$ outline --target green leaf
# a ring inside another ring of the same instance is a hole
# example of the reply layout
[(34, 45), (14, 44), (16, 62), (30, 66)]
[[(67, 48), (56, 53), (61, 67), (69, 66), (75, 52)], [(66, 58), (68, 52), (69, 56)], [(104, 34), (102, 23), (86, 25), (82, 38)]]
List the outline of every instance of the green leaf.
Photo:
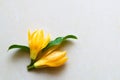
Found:
[(77, 37), (73, 35), (68, 35), (64, 37), (64, 40), (69, 39), (67, 38), (77, 39)]
[(22, 45), (21, 45), (13, 44), (15, 45), (11, 45), (8, 49), (8, 50), (16, 48), (22, 49), (28, 51), (30, 51), (30, 48), (26, 46)]
[(54, 46), (59, 45), (64, 41), (70, 38), (72, 39), (76, 39), (78, 38), (74, 35), (68, 35), (64, 37), (58, 37), (54, 40), (49, 42), (48, 45), (42, 50), (45, 50)]

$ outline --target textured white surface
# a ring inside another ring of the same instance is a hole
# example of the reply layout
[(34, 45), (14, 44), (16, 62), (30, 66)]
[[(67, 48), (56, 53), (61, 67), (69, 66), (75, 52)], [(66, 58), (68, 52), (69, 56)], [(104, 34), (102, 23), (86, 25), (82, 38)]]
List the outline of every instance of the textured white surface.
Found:
[[(120, 80), (120, 1), (118, 0), (0, 0), (0, 56), (0, 80)], [(68, 45), (66, 45), (64, 49), (68, 51), (69, 60), (68, 61), (65, 66), (55, 69), (45, 69), (38, 71), (33, 71), (29, 72), (26, 70), (26, 66), (29, 62), (29, 56), (27, 53), (17, 52), (14, 50), (7, 52), (7, 48), (12, 44), (14, 43), (23, 44), (27, 45), (27, 30), (29, 29), (33, 30), (37, 29), (41, 29), (41, 28), (45, 30), (46, 32), (51, 33), (52, 39), (53, 39), (58, 36), (63, 36), (69, 34), (73, 34), (77, 35), (79, 39), (78, 40), (74, 40)]]

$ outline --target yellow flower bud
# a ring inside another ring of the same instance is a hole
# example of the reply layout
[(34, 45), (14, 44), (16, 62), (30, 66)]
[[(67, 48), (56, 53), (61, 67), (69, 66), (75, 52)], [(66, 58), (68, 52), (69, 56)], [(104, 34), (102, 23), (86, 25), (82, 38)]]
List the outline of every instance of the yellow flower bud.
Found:
[(30, 49), (30, 58), (33, 60), (35, 60), (39, 52), (44, 48), (45, 48), (50, 41), (50, 36), (48, 33), (45, 39), (44, 35), (44, 31), (42, 30), (37, 30), (32, 33), (31, 34), (29, 29), (28, 34), (28, 42)]
[(47, 55), (45, 55), (40, 59), (38, 61), (34, 63), (34, 67), (36, 68), (47, 67), (57, 67), (62, 65), (67, 61), (68, 57), (66, 55), (66, 51), (53, 51), (53, 52)]

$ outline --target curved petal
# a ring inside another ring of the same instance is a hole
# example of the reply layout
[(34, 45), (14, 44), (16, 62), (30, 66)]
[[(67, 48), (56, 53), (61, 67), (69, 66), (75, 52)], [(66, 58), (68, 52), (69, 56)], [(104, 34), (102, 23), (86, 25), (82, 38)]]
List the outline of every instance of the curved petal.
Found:
[(47, 62), (52, 62), (56, 61), (60, 59), (66, 55), (66, 51), (55, 51), (53, 52), (47, 56), (42, 58), (43, 59), (47, 60)]
[(52, 67), (57, 67), (62, 65), (68, 60), (68, 56), (67, 58), (66, 56), (62, 58), (55, 62), (47, 63), (46, 64), (47, 66)]

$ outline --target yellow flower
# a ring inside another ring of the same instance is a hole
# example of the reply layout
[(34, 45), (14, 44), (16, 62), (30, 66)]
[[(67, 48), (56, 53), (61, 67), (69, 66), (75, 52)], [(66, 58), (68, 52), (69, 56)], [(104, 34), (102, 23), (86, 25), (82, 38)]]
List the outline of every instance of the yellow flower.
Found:
[(30, 49), (30, 58), (33, 60), (35, 60), (39, 52), (44, 48), (45, 48), (50, 41), (50, 36), (48, 33), (45, 39), (44, 35), (44, 31), (42, 30), (37, 30), (32, 33), (31, 34), (29, 29), (28, 34), (28, 42)]
[[(36, 62), (35, 62), (33, 66), (35, 67), (33, 68), (37, 68), (50, 67), (57, 67), (62, 65), (67, 61), (68, 57), (66, 55), (66, 51), (54, 51), (51, 53), (47, 54), (47, 53), (40, 59)], [(49, 52), (50, 52), (50, 51), (49, 50)]]

